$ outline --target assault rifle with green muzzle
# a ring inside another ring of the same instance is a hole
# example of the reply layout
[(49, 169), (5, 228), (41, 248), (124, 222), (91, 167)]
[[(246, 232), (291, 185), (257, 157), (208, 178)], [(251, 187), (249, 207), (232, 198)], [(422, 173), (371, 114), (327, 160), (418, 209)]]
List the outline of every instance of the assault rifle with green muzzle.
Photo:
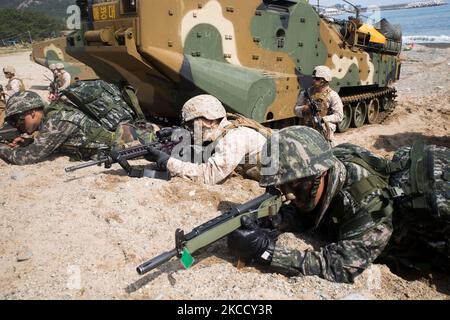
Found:
[[(137, 178), (146, 177), (166, 180), (170, 179), (169, 173), (165, 170), (152, 170), (134, 167), (129, 164), (128, 160), (136, 159), (145, 156), (148, 152), (148, 148), (155, 148), (170, 155), (175, 147), (183, 141), (187, 140), (190, 145), (190, 134), (184, 129), (177, 127), (166, 127), (168, 128), (163, 128), (156, 133), (157, 137), (157, 141), (119, 150), (113, 150), (111, 151), (109, 147), (99, 149), (98, 151), (97, 160), (90, 161), (82, 164), (65, 168), (65, 172), (72, 172), (84, 168), (97, 165), (101, 167), (102, 163), (106, 169), (111, 168), (112, 164), (117, 163), (127, 172), (128, 176)], [(189, 135), (189, 139), (185, 138)]]
[(207, 246), (225, 237), (240, 227), (244, 216), (249, 218), (253, 221), (257, 221), (265, 217), (270, 220), (275, 219), (283, 202), (283, 198), (281, 192), (274, 187), (268, 187), (263, 195), (238, 206), (207, 222), (193, 229), (190, 233), (186, 234), (181, 229), (177, 229), (175, 233), (175, 248), (169, 251), (163, 253), (140, 265), (136, 269), (139, 275), (142, 275), (169, 261), (174, 257), (178, 257), (183, 265), (188, 268), (193, 264), (194, 260), (192, 254), (198, 250)]

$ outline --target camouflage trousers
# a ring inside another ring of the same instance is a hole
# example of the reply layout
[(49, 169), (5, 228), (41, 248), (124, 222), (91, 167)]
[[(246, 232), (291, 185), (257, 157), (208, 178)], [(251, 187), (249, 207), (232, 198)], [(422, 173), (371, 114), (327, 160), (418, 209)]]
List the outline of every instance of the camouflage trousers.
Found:
[(154, 124), (147, 122), (139, 121), (141, 122), (129, 123), (123, 123), (116, 129), (112, 145), (112, 149), (117, 150), (127, 148), (156, 141), (156, 132), (160, 128)]

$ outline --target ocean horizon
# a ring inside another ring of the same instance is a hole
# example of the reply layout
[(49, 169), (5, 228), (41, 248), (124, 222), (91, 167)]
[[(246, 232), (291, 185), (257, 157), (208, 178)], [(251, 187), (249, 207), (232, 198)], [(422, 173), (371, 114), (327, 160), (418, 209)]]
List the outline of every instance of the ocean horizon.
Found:
[[(392, 24), (399, 24), (402, 29), (402, 35), (403, 43), (408, 43), (412, 42), (417, 43), (450, 43), (450, 4), (440, 6), (419, 8), (378, 11), (374, 13), (370, 12), (362, 12), (361, 16), (364, 21), (377, 21), (381, 18), (385, 18)], [(355, 15), (351, 13), (335, 17), (340, 19), (345, 18), (350, 15)]]

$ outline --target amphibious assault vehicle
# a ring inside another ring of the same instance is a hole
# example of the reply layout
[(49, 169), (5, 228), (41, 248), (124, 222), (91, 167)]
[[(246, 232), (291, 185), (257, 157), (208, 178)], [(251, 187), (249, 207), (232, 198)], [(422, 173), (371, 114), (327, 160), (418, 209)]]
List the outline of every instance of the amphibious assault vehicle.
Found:
[[(294, 108), (299, 92), (311, 85), (313, 68), (318, 65), (326, 65), (331, 68), (333, 76), (330, 86), (339, 93), (343, 100), (345, 117), (339, 126), (339, 131), (344, 131), (351, 125), (359, 127), (366, 123), (380, 122), (393, 110), (396, 92), (392, 84), (399, 78), (400, 70), (401, 33), (384, 19), (373, 26), (364, 24), (358, 17), (340, 20), (322, 17), (307, 0), (163, 0), (133, 0), (99, 1), (76, 1), (81, 6), (84, 22), (81, 29), (67, 36), (66, 53), (92, 68), (101, 79), (119, 84), (129, 83), (137, 89), (137, 94), (144, 111), (155, 116), (177, 119), (183, 102), (196, 94), (208, 93), (218, 97), (230, 111), (237, 112), (273, 127), (280, 127), (296, 123)], [(51, 50), (46, 50), (45, 65), (52, 62)]]

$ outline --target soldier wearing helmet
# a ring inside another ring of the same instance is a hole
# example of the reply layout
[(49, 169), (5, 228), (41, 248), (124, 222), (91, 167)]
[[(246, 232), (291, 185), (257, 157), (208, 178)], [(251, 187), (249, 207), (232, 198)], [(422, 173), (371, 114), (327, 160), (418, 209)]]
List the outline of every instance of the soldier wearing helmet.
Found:
[[(281, 190), (288, 200), (280, 209), (276, 217), (263, 221), (244, 217), (241, 221), (242, 226), (228, 236), (228, 244), (231, 251), (240, 258), (252, 261), (273, 271), (292, 276), (316, 275), (331, 281), (350, 283), (375, 260), (389, 255), (406, 232), (404, 227), (409, 226), (410, 237), (404, 240), (403, 252), (411, 252), (412, 244), (422, 240), (422, 258), (432, 260), (434, 265), (449, 271), (450, 267), (448, 252), (450, 201), (448, 193), (442, 186), (443, 178), (434, 184), (439, 195), (432, 207), (441, 207), (440, 215), (444, 219), (438, 220), (430, 214), (428, 222), (424, 223), (424, 205), (421, 205), (421, 218), (411, 222), (413, 209), (406, 206), (402, 209), (400, 204), (412, 199), (392, 189), (408, 183), (393, 174), (388, 184), (385, 173), (400, 170), (402, 176), (410, 170), (406, 168), (407, 159), (397, 162), (389, 162), (355, 145), (345, 144), (332, 149), (318, 132), (308, 127), (296, 126), (286, 128), (273, 136), (278, 136), (279, 153), (273, 152), (268, 162), (263, 159), (260, 186), (273, 186)], [(325, 236), (325, 244), (317, 249), (302, 250), (284, 245), (277, 239), (282, 232), (306, 232)], [(429, 146), (427, 150), (431, 151), (436, 161), (435, 177), (442, 174), (442, 166), (448, 166), (450, 150), (443, 147)], [(265, 173), (265, 168), (271, 167), (275, 162), (279, 169)], [(262, 154), (271, 149), (272, 140), (270, 138)], [(383, 167), (384, 173), (378, 173)]]
[(51, 71), (53, 76), (53, 80), (56, 81), (58, 79), (58, 75), (57, 71), (56, 64), (50, 64), (49, 67), (50, 71)]
[(63, 63), (57, 63), (56, 66), (56, 73), (58, 77), (59, 89), (62, 90), (63, 90), (70, 86), (72, 81), (70, 73), (69, 73), (66, 71)]
[(114, 132), (109, 132), (98, 123), (87, 116), (68, 102), (60, 100), (49, 105), (45, 104), (37, 93), (26, 91), (15, 94), (7, 101), (6, 121), (24, 134), (33, 135), (34, 139), (31, 144), (24, 145), (24, 140), (22, 136), (17, 138), (9, 145), (0, 144), (0, 158), (11, 164), (24, 165), (42, 161), (55, 152), (65, 153), (76, 159), (88, 159), (96, 153), (99, 147), (110, 145), (114, 142)]
[[(317, 66), (314, 70), (312, 76), (312, 87), (306, 90), (313, 101), (316, 101), (320, 108), (320, 116), (327, 129), (326, 139), (334, 146), (334, 134), (337, 124), (341, 122), (343, 118), (343, 106), (342, 101), (338, 94), (329, 87), (329, 83), (332, 79), (331, 70), (326, 66)], [(310, 109), (307, 98), (305, 96), (306, 92), (304, 90), (300, 92), (295, 110), (295, 114), (301, 119), (301, 123), (309, 126), (313, 126)]]
[(11, 66), (7, 66), (3, 68), (3, 72), (5, 77), (8, 81), (4, 89), (4, 93), (6, 97), (6, 101), (7, 100), (13, 95), (18, 92), (21, 92), (25, 90), (25, 88), (22, 80), (18, 78), (17, 77), (15, 68)]
[(235, 117), (235, 119), (227, 119), (227, 114), (221, 102), (212, 95), (199, 95), (187, 101), (182, 108), (182, 119), (184, 126), (194, 133), (194, 143), (201, 146), (205, 143), (210, 143), (203, 157), (204, 163), (190, 163), (167, 155), (153, 148), (149, 148), (150, 154), (146, 157), (150, 161), (157, 162), (161, 167), (166, 167), (172, 176), (179, 176), (211, 185), (221, 182), (235, 170), (243, 175), (258, 180), (258, 173), (257, 164), (260, 153), (266, 141), (265, 135), (268, 130), (248, 119), (241, 116), (228, 114), (228, 117)]

